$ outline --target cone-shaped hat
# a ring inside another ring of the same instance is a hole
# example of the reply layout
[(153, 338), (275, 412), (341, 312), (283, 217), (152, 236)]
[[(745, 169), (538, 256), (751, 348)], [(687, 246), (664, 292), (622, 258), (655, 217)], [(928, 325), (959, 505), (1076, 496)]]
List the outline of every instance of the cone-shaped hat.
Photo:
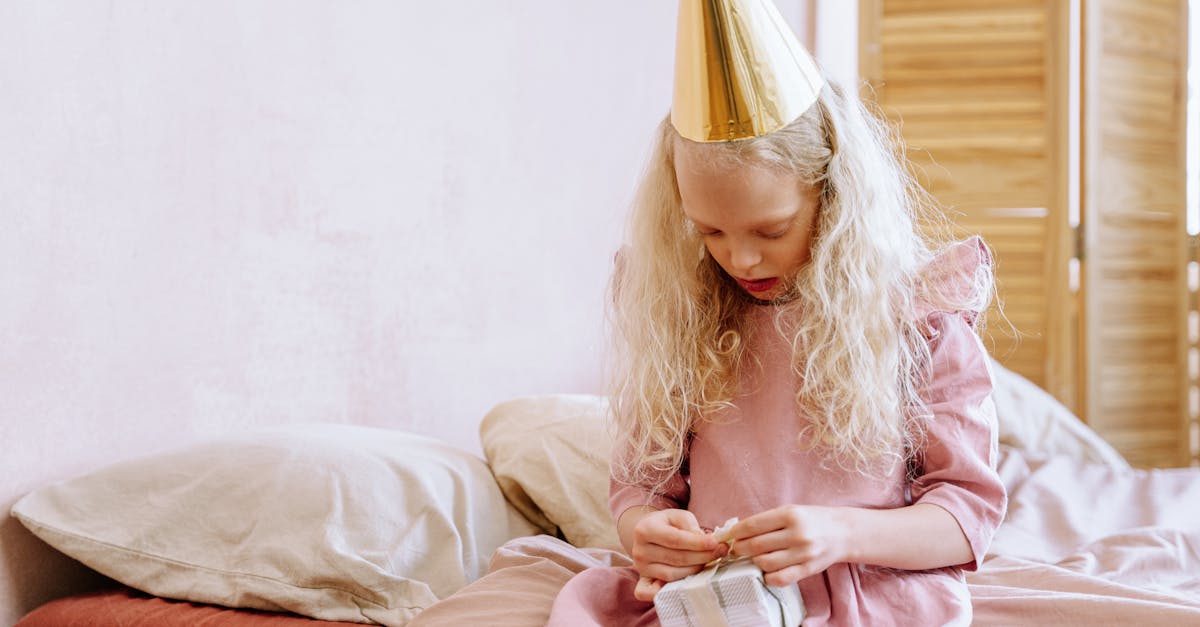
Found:
[(771, 0), (681, 0), (678, 19), (674, 96), (671, 116), (673, 125), (683, 137), (700, 142), (726, 141), (759, 136), (779, 130), (799, 117), (816, 101), (824, 81), (811, 56), (797, 40)]

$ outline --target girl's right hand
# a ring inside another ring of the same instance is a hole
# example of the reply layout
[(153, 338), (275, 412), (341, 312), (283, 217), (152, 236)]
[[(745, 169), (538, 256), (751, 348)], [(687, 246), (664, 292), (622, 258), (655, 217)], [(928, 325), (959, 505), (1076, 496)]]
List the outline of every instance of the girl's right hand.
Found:
[(704, 532), (691, 512), (678, 509), (666, 509), (646, 513), (636, 523), (631, 551), (634, 567), (642, 577), (668, 583), (699, 572), (706, 563), (723, 555), (727, 546), (717, 542), (711, 533)]

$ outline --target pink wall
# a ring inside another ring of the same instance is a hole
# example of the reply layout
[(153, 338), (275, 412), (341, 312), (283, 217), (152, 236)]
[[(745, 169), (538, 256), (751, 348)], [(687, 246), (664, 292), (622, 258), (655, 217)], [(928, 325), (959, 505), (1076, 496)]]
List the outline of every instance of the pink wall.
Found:
[[(374, 2), (118, 2), (11, 2), (0, 4), (0, 482), (0, 512), (32, 488), (132, 456), (255, 425), (309, 421), (346, 422), (414, 430), (478, 451), (476, 425), (490, 405), (519, 394), (600, 390), (604, 283), (651, 129), (669, 105), (675, 3), (638, 0), (596, 3), (535, 1), (418, 3)], [(84, 585), (89, 578), (8, 518), (0, 525), (0, 625), (38, 604)], [(779, 2), (793, 22), (810, 13), (805, 1)]]

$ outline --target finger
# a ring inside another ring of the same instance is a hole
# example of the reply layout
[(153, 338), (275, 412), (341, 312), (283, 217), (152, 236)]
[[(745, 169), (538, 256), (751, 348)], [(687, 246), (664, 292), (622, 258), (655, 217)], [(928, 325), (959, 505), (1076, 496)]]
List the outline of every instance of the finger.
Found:
[(764, 581), (770, 586), (783, 587), (792, 585), (814, 574), (813, 569), (809, 564), (795, 564), (779, 570), (773, 571), (768, 573), (764, 573)]
[(777, 508), (748, 517), (736, 523), (729, 531), (728, 537), (735, 541), (760, 535), (786, 528), (788, 524), (788, 520), (785, 509)]
[[(733, 549), (736, 554), (744, 556), (756, 556), (777, 551), (784, 551), (797, 548), (797, 538), (786, 530), (775, 530), (766, 533), (734, 541)], [(807, 542), (799, 544), (804, 547)]]
[(655, 580), (644, 576), (640, 577), (635, 587), (634, 595), (637, 600), (648, 602), (653, 600), (653, 596), (657, 591), (654, 585)]
[(684, 566), (701, 565), (719, 557), (719, 551), (715, 549), (711, 551), (683, 551), (654, 544), (646, 544), (639, 547), (635, 547), (634, 558), (647, 563), (661, 563), (673, 566)]
[(672, 582), (694, 574), (701, 570), (701, 566), (673, 566), (657, 563), (652, 563), (638, 568), (638, 570), (643, 576), (648, 577), (666, 582)]
[[(772, 585), (786, 585), (819, 573), (829, 567), (830, 562), (826, 557), (802, 550), (778, 551), (753, 557), (753, 563), (763, 571), (765, 579)], [(772, 573), (776, 576), (768, 578)]]
[(662, 588), (664, 584), (659, 580), (643, 577), (639, 581), (636, 587), (634, 596), (638, 600), (646, 602), (652, 602), (655, 596)]
[(636, 532), (642, 541), (649, 544), (653, 544), (672, 549), (686, 551), (713, 551), (718, 544), (711, 536), (700, 531), (687, 531), (672, 526), (660, 525), (656, 526), (652, 525), (644, 528), (639, 527)]
[(766, 573), (778, 571), (793, 566), (813, 563), (818, 557), (811, 552), (803, 549), (787, 549), (763, 553), (753, 557), (754, 563)]
[(681, 530), (702, 533), (704, 533), (693, 513), (687, 510), (675, 509), (665, 511), (666, 520), (674, 527)]

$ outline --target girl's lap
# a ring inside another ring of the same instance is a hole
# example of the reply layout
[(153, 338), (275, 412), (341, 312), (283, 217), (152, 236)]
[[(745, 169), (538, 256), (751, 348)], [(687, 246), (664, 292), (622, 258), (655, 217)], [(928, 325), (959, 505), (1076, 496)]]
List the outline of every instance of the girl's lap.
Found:
[[(498, 627), (532, 627), (555, 623), (551, 616), (570, 616), (573, 620), (556, 624), (586, 625), (586, 608), (556, 607), (556, 600), (563, 592), (592, 600), (590, 604), (608, 612), (607, 606), (615, 607), (627, 605), (615, 602), (625, 585), (629, 586), (627, 599), (633, 600), (632, 587), (638, 579), (627, 557), (615, 551), (600, 549), (580, 549), (556, 538), (542, 535), (515, 539), (500, 547), (493, 556), (486, 575), (422, 612), (409, 624), (413, 627), (425, 627), (471, 625), (490, 625)], [(601, 624), (653, 624), (657, 623), (616, 623), (603, 618)], [(624, 583), (632, 576), (631, 583)]]

